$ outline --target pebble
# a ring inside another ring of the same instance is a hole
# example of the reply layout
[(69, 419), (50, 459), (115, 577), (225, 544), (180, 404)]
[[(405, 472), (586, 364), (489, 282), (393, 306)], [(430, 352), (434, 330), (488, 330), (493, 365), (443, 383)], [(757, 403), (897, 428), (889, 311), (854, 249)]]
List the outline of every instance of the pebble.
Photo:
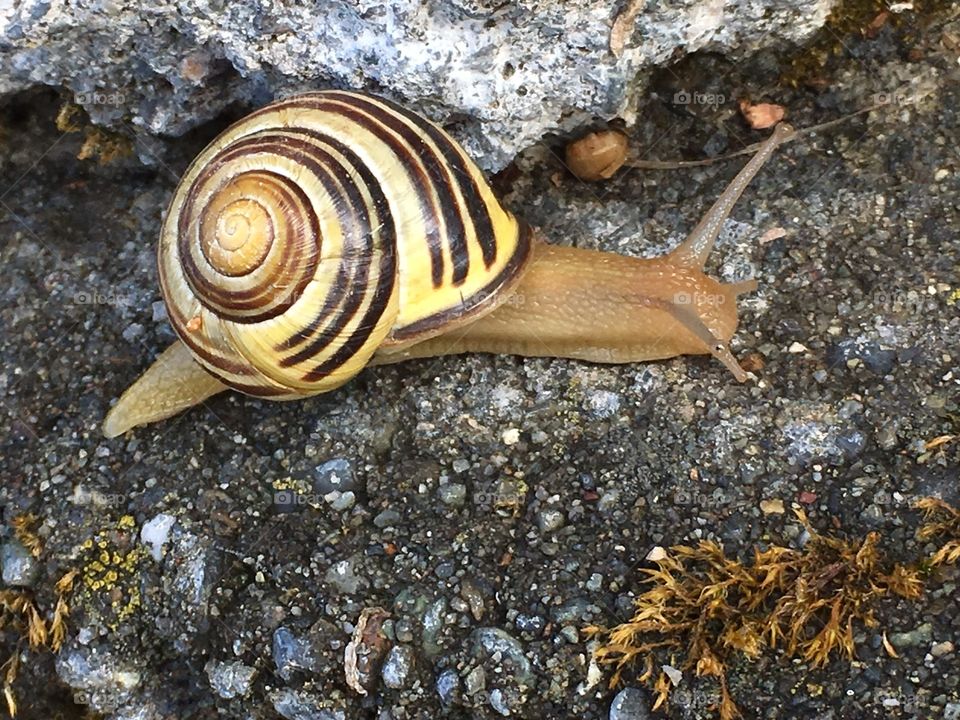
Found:
[(414, 652), (408, 645), (399, 645), (391, 648), (384, 662), (381, 672), (381, 676), (385, 685), (390, 688), (397, 689), (405, 687), (408, 683), (414, 662)]
[(354, 593), (358, 590), (362, 580), (355, 573), (354, 565), (352, 560), (343, 560), (338, 562), (328, 569), (325, 575), (325, 581), (329, 583), (336, 589), (343, 593), (350, 594)]
[(511, 428), (504, 431), (503, 432), (501, 437), (504, 444), (510, 446), (516, 444), (519, 440), (520, 431), (516, 428)]
[(467, 601), (472, 616), (478, 621), (482, 619), (485, 611), (485, 606), (484, 595), (479, 585), (470, 578), (466, 578), (461, 582), (460, 589), (460, 594), (463, 599)]
[(144, 335), (144, 328), (142, 324), (138, 323), (131, 323), (122, 331), (121, 336), (128, 342), (133, 342)]
[(674, 686), (678, 686), (681, 682), (683, 676), (681, 671), (670, 665), (661, 665), (661, 668)]
[(945, 705), (943, 715), (943, 720), (960, 720), (960, 702), (952, 702)]
[(614, 488), (606, 491), (603, 494), (600, 498), (597, 505), (599, 511), (606, 513), (615, 509), (620, 500), (621, 496), (620, 491)]
[(477, 630), (472, 634), (474, 656), (485, 655), (492, 658), (499, 657), (501, 662), (508, 659), (513, 668), (513, 672), (516, 682), (521, 685), (529, 685), (533, 678), (530, 662), (525, 655), (521, 643), (501, 629), (493, 627), (484, 627)]
[(15, 587), (32, 587), (36, 580), (39, 572), (39, 567), (35, 559), (31, 554), (18, 540), (12, 539), (0, 546), (0, 566), (2, 566), (2, 580), (5, 585)]
[(546, 620), (542, 616), (519, 613), (515, 619), (514, 623), (518, 630), (534, 635), (538, 635), (542, 632), (546, 625)]
[(651, 562), (657, 562), (662, 560), (667, 557), (667, 551), (661, 546), (654, 546), (648, 553), (645, 559)]
[(509, 717), (512, 714), (506, 698), (502, 690), (498, 688), (491, 690), (489, 697), (489, 702), (492, 708), (501, 715), (505, 717)]
[(467, 460), (463, 458), (459, 458), (453, 462), (453, 470), (457, 473), (462, 473), (467, 471), (470, 467), (471, 463)]
[(356, 497), (353, 491), (342, 492), (334, 491), (324, 496), (325, 500), (329, 503), (332, 509), (338, 511), (344, 511), (349, 509), (355, 505), (356, 501)]
[(256, 675), (256, 669), (239, 662), (227, 662), (209, 661), (205, 668), (212, 688), (222, 699), (229, 699), (246, 696), (250, 691), (253, 680)]
[(269, 697), (277, 713), (287, 720), (345, 720), (345, 714), (339, 710), (330, 710), (322, 707), (320, 698), (311, 693), (303, 691), (297, 691), (291, 688), (280, 688), (271, 692)]
[(557, 509), (550, 508), (540, 511), (537, 515), (537, 522), (539, 527), (542, 532), (552, 532), (562, 527), (565, 521), (565, 516), (563, 512)]
[(448, 483), (438, 488), (438, 496), (441, 502), (445, 505), (458, 508), (463, 507), (465, 503), (467, 494), (467, 489), (465, 485), (461, 483)]
[(393, 509), (389, 508), (382, 511), (374, 517), (373, 522), (376, 527), (383, 529), (391, 526), (400, 521), (401, 517), (400, 513)]
[(485, 690), (486, 684), (486, 674), (482, 666), (477, 666), (470, 671), (464, 679), (465, 691), (469, 696)]
[(642, 690), (635, 688), (625, 688), (614, 697), (609, 710), (609, 720), (648, 720), (650, 716), (648, 700)]
[(278, 674), (285, 680), (289, 681), (296, 670), (303, 670), (312, 671), (317, 669), (318, 659), (309, 640), (295, 636), (289, 628), (282, 626), (274, 630), (272, 652)]
[(954, 653), (955, 647), (954, 642), (948, 641), (939, 642), (932, 645), (930, 653), (933, 657), (937, 658)]
[(456, 694), (459, 687), (459, 678), (457, 672), (451, 669), (442, 672), (437, 679), (435, 687), (443, 705), (450, 705), (456, 698)]
[(422, 646), (425, 654), (431, 658), (439, 655), (442, 649), (439, 643), (439, 634), (444, 624), (444, 614), (447, 608), (447, 600), (441, 597), (428, 606), (422, 618)]
[(614, 415), (619, 411), (621, 403), (621, 398), (619, 394), (615, 392), (604, 390), (598, 390), (589, 394), (587, 398), (587, 407), (591, 415), (598, 419), (605, 419)]
[(163, 301), (154, 301), (151, 306), (151, 318), (152, 322), (157, 323), (165, 322), (168, 316), (165, 304)]
[(910, 631), (895, 633), (889, 635), (889, 640), (895, 648), (910, 647), (921, 645), (925, 645), (931, 642), (933, 631), (931, 623), (925, 623)]
[(778, 514), (785, 514), (785, 506), (782, 499), (777, 498), (775, 499), (760, 500), (760, 509), (765, 515)]
[(334, 491), (344, 493), (357, 490), (353, 469), (350, 461), (344, 458), (334, 458), (316, 467), (314, 471), (313, 487), (318, 494), (325, 496)]

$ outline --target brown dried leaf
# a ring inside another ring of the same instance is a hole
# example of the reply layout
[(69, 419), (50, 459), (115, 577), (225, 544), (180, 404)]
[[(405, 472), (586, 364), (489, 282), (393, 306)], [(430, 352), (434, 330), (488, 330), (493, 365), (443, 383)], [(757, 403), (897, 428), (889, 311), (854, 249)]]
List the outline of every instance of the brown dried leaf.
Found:
[(741, 100), (739, 104), (739, 109), (749, 125), (755, 129), (766, 129), (772, 127), (781, 121), (785, 115), (785, 108), (781, 105), (770, 103), (751, 104), (748, 100)]

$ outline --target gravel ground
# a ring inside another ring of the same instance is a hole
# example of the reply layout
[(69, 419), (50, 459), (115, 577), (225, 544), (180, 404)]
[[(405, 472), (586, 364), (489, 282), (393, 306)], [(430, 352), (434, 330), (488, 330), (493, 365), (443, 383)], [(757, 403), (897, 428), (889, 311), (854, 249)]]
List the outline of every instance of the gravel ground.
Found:
[[(915, 539), (914, 499), (933, 494), (960, 505), (960, 443), (924, 455), (924, 441), (959, 431), (960, 339), (960, 90), (957, 57), (960, 22), (941, 13), (935, 20), (883, 26), (873, 38), (843, 37), (844, 50), (795, 90), (776, 84), (789, 59), (770, 52), (738, 65), (701, 54), (656, 76), (632, 145), (645, 157), (667, 159), (723, 153), (760, 138), (738, 118), (734, 97), (781, 102), (798, 128), (825, 122), (888, 97), (891, 104), (785, 146), (740, 201), (709, 268), (725, 281), (757, 276), (761, 289), (747, 300), (734, 351), (755, 366), (758, 380), (739, 385), (709, 357), (619, 367), (495, 356), (454, 357), (371, 369), (339, 391), (301, 403), (271, 404), (229, 393), (177, 418), (106, 442), (98, 428), (111, 402), (173, 338), (159, 302), (153, 255), (161, 213), (179, 172), (226, 119), (171, 144), (137, 148), (163, 160), (152, 170), (127, 159), (101, 166), (76, 159), (82, 138), (54, 129), (59, 98), (42, 92), (21, 96), (0, 111), (0, 247), (5, 273), (0, 310), (0, 499), (4, 520), (4, 581), (32, 587), (40, 607), (52, 608), (56, 579), (78, 568), (67, 642), (57, 657), (16, 647), (14, 633), (1, 634), (0, 661), (17, 650), (25, 661), (15, 687), (24, 719), (80, 716), (70, 698), (115, 718), (425, 718), (429, 717), (646, 718), (653, 695), (626, 675), (626, 690), (588, 681), (590, 650), (581, 628), (628, 618), (650, 548), (712, 538), (745, 557), (755, 543), (799, 544), (804, 536), (789, 507), (801, 502), (817, 527), (856, 537), (875, 529), (893, 558), (913, 562), (931, 549)], [(858, 660), (816, 669), (772, 655), (731, 668), (731, 691), (747, 718), (960, 718), (960, 675), (949, 642), (960, 643), (956, 568), (945, 568), (917, 604), (892, 600), (878, 607), (879, 628), (856, 630)], [(624, 171), (608, 184), (585, 187), (562, 172), (553, 139), (527, 151), (498, 181), (512, 207), (558, 242), (645, 255), (658, 255), (680, 239), (739, 168), (739, 162), (666, 172)], [(360, 666), (366, 697), (347, 687), (344, 650), (365, 608), (385, 609), (384, 668)], [(717, 686), (686, 673), (673, 694), (669, 718), (711, 718)], [(8, 524), (23, 511), (37, 514), (45, 550), (38, 561), (20, 558)], [(716, 103), (673, 103), (680, 90), (698, 91)], [(880, 643), (885, 630), (901, 657), (889, 658)]]

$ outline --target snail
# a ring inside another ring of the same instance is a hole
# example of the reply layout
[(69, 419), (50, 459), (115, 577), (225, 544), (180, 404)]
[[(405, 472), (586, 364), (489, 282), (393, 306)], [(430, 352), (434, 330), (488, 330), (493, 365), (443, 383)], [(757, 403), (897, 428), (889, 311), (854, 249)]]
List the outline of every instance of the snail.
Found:
[(751, 179), (793, 130), (781, 123), (682, 244), (665, 256), (649, 259), (547, 244), (532, 228), (503, 207), (463, 149), (437, 125), (383, 98), (348, 91), (323, 91), (296, 96), (269, 104), (231, 126), (198, 155), (182, 178), (167, 209), (158, 248), (159, 279), (170, 322), (178, 338), (122, 396), (104, 420), (103, 433), (112, 438), (133, 427), (172, 416), (227, 388), (270, 399), (289, 400), (329, 391), (347, 382), (366, 366), (455, 353), (484, 352), (571, 358), (601, 363), (631, 363), (688, 354), (713, 354), (742, 382), (747, 377), (727, 346), (738, 324), (736, 297), (757, 287), (755, 280), (724, 285), (704, 274), (703, 267), (723, 222)]

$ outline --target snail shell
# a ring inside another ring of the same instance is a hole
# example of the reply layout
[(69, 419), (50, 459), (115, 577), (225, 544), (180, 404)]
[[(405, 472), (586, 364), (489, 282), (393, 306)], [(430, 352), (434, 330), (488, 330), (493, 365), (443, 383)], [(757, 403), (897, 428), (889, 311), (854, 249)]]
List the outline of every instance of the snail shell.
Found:
[(399, 347), (435, 336), (492, 310), (513, 288), (531, 255), (531, 231), (500, 205), (478, 169), (456, 142), (436, 125), (384, 99), (349, 92), (329, 91), (298, 96), (266, 106), (229, 128), (196, 158), (177, 187), (166, 217), (159, 246), (160, 283), (172, 326), (198, 362), (224, 383), (245, 393), (283, 399), (325, 392), (346, 382), (363, 368), (381, 345)]

